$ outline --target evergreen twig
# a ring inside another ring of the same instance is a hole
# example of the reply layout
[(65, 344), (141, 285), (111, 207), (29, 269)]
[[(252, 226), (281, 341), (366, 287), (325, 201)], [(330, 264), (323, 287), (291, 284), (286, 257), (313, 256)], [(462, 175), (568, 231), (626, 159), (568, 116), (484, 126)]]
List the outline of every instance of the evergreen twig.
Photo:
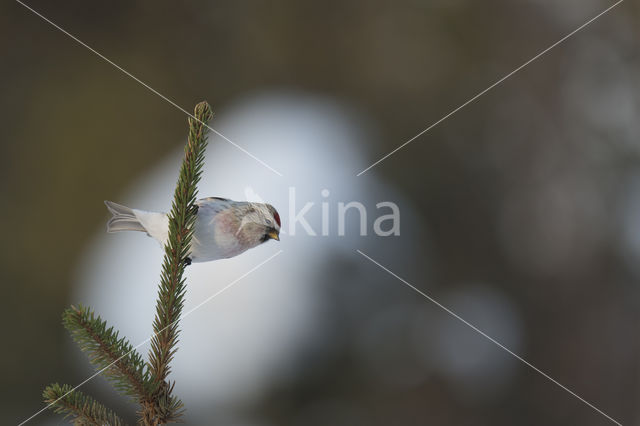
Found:
[[(178, 325), (183, 306), (186, 289), (183, 276), (185, 267), (190, 261), (188, 254), (197, 212), (196, 200), (197, 184), (200, 180), (206, 144), (206, 124), (212, 117), (211, 109), (205, 101), (195, 106), (195, 118), (189, 118), (189, 136), (169, 218), (169, 230), (158, 293), (149, 360), (146, 364), (141, 356), (129, 342), (90, 310), (81, 306), (68, 308), (63, 315), (63, 323), (82, 350), (87, 353), (92, 363), (112, 381), (117, 390), (137, 400), (141, 404), (140, 423), (154, 426), (178, 420), (183, 412), (183, 404), (173, 393), (174, 383), (167, 380), (170, 370), (170, 363), (177, 350), (179, 330)], [(62, 413), (74, 417), (74, 423), (81, 425), (106, 425), (119, 426), (124, 423), (117, 415), (96, 401), (69, 386), (55, 383), (44, 389), (43, 396), (48, 405), (57, 413)]]
[(43, 397), (46, 403), (51, 404), (55, 412), (61, 414), (65, 414), (65, 417), (73, 417), (73, 421), (75, 425), (88, 425), (103, 426), (105, 425), (118, 426), (124, 425), (124, 422), (112, 411), (90, 397), (78, 391), (73, 391), (70, 385), (61, 385), (56, 383), (47, 386), (43, 392)]
[(196, 200), (197, 184), (200, 180), (206, 144), (206, 123), (213, 117), (209, 106), (205, 101), (195, 106), (194, 118), (189, 118), (189, 135), (171, 210), (169, 217), (169, 231), (164, 258), (156, 308), (156, 314), (153, 324), (154, 334), (152, 338), (149, 356), (149, 368), (157, 389), (156, 401), (158, 405), (148, 407), (144, 414), (145, 420), (152, 424), (177, 420), (181, 416), (183, 404), (178, 398), (172, 395), (174, 383), (166, 381), (170, 371), (170, 363), (177, 350), (179, 331), (179, 321), (183, 306), (186, 288), (183, 274), (186, 266), (190, 261), (188, 254), (197, 212)]
[(142, 403), (152, 401), (155, 385), (150, 378), (146, 365), (142, 357), (124, 337), (120, 338), (118, 332), (111, 327), (107, 328), (107, 323), (97, 316), (88, 308), (72, 306), (63, 313), (63, 323), (82, 351), (86, 352), (91, 362), (99, 369), (104, 369), (104, 375), (112, 381), (116, 389)]

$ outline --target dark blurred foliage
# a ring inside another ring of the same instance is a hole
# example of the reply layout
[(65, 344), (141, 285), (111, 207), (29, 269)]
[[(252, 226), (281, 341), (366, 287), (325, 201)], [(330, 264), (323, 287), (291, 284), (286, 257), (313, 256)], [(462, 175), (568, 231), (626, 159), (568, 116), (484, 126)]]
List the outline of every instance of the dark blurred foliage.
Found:
[[(628, 1), (373, 169), (406, 191), (419, 208), (431, 233), (437, 281), (443, 284), (476, 281), (492, 283), (516, 301), (528, 334), (524, 357), (626, 425), (640, 422), (638, 406), (640, 369), (638, 276), (620, 245), (620, 209), (628, 179), (640, 170), (638, 115), (640, 111), (638, 5)], [(382, 156), (608, 6), (608, 2), (472, 1), (179, 2), (33, 2), (28, 4), (189, 111), (198, 100), (207, 99), (218, 112), (237, 98), (268, 88), (291, 88), (341, 99), (372, 119), (380, 132), (375, 152)], [(0, 257), (3, 290), (2, 423), (17, 423), (42, 407), (40, 390), (53, 379), (76, 383), (83, 379), (65, 358), (67, 339), (59, 318), (67, 304), (75, 260), (107, 216), (101, 201), (115, 196), (177, 145), (185, 136), (186, 116), (15, 2), (0, 4), (0, 79), (3, 88), (0, 100), (0, 183), (3, 242)], [(254, 411), (271, 424), (301, 424), (300, 418), (331, 419), (333, 406), (319, 401), (347, 399), (369, 415), (372, 424), (607, 424), (607, 420), (534, 372), (522, 367), (511, 393), (497, 403), (477, 404), (460, 401), (439, 378), (395, 393), (368, 385), (346, 343), (329, 369), (305, 375), (285, 389), (274, 389)], [(603, 106), (613, 82), (621, 85), (621, 98)], [(602, 117), (617, 107), (629, 118)], [(33, 421), (35, 425), (52, 416), (48, 413)]]

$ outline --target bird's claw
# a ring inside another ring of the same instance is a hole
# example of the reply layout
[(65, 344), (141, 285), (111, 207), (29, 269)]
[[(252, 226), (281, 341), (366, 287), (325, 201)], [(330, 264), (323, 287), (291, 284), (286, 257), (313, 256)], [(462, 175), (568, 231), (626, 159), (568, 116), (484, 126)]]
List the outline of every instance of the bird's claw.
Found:
[(184, 261), (185, 265), (187, 265), (187, 266), (192, 264), (192, 259), (190, 257), (186, 257)]

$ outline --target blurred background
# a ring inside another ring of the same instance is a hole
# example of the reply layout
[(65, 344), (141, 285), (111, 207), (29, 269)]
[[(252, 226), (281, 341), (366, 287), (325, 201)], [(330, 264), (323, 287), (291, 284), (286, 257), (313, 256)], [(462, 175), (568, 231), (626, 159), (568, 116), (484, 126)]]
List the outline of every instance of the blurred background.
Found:
[[(175, 389), (186, 405), (186, 424), (265, 425), (566, 425), (603, 425), (612, 423), (359, 255), (357, 248), (421, 289), (623, 424), (640, 424), (640, 340), (636, 329), (640, 318), (640, 12), (637, 3), (627, 1), (359, 178), (360, 171), (613, 3), (591, 0), (336, 2), (186, 2), (178, 5), (143, 2), (33, 2), (29, 5), (189, 111), (205, 98), (217, 113), (211, 125), (283, 174), (281, 178), (219, 137), (211, 137), (200, 195), (244, 199), (258, 196), (276, 205), (288, 231), (290, 186), (296, 188), (296, 213), (307, 202), (316, 203), (306, 218), (319, 234), (323, 201), (330, 207), (329, 236), (287, 235), (236, 258), (189, 267), (188, 311), (278, 251), (284, 252), (182, 320), (182, 343), (174, 364)], [(140, 234), (106, 235), (104, 198), (150, 210), (168, 210), (188, 127), (185, 115), (17, 3), (0, 4), (0, 121), (0, 183), (3, 231), (0, 266), (3, 293), (4, 350), (0, 354), (2, 389), (0, 423), (16, 425), (43, 407), (41, 391), (50, 382), (78, 384), (93, 371), (61, 325), (60, 315), (69, 304), (87, 303), (135, 344), (149, 337), (162, 253), (156, 243)], [(394, 201), (401, 210), (401, 236), (377, 237), (371, 232), (379, 201)], [(368, 207), (368, 237), (358, 237), (358, 218), (350, 215), (345, 238), (336, 236), (336, 205), (358, 200)], [(99, 377), (82, 387), (135, 423), (135, 408)], [(65, 424), (61, 417), (46, 411), (29, 424)]]

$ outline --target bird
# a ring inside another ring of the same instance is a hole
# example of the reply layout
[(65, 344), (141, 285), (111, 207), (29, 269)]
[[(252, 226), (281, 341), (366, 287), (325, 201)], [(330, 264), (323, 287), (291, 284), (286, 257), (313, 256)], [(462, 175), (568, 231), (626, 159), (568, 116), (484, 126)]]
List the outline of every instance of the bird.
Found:
[[(242, 201), (236, 201), (219, 197), (208, 197), (197, 200), (195, 204), (197, 211), (192, 239), (186, 263), (197, 262), (204, 262), (234, 257), (271, 239), (279, 241), (281, 222), (277, 211), (271, 204)], [(144, 232), (157, 241), (164, 247), (168, 241), (169, 219), (166, 213), (148, 211), (130, 208), (111, 201), (105, 201), (105, 205), (112, 215), (107, 224), (107, 232), (137, 231)]]

